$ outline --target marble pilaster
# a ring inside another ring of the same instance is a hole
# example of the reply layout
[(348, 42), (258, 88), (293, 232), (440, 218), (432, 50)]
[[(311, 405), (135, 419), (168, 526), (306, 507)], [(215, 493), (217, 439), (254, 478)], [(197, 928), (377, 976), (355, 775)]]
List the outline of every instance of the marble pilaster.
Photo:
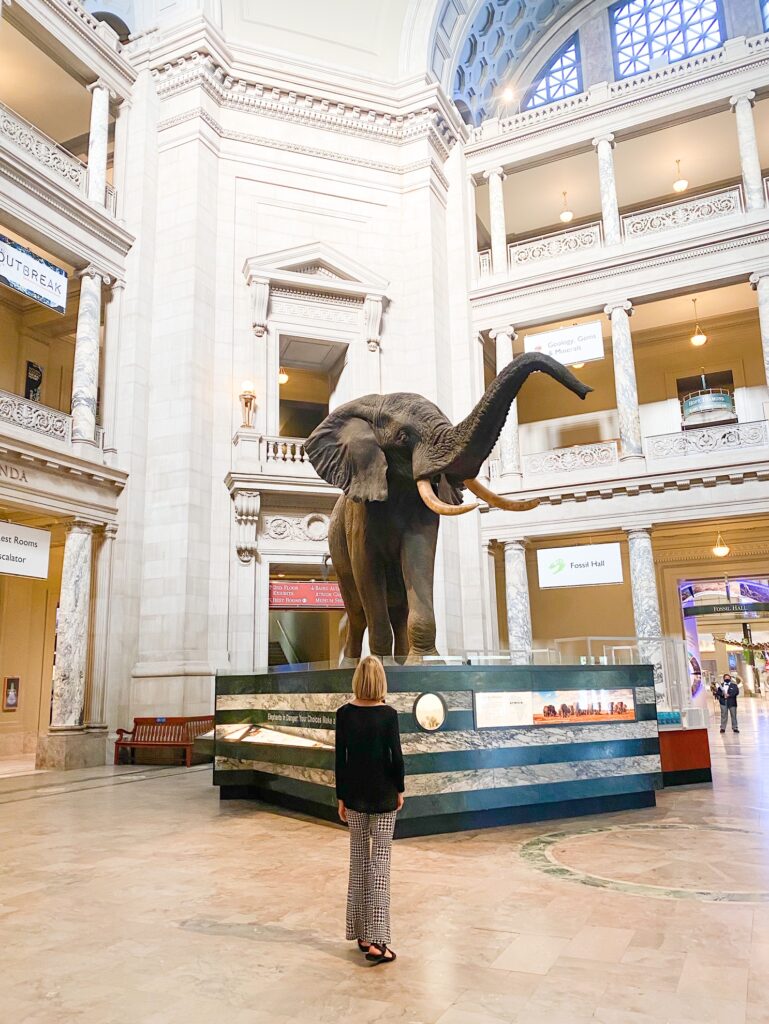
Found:
[(56, 653), (53, 681), (51, 729), (78, 729), (83, 726), (87, 661), (88, 656), (93, 525), (75, 520), (69, 527), (65, 543), (57, 628)]
[(752, 274), (749, 279), (752, 287), (757, 293), (760, 331), (766, 384), (769, 385), (769, 268)]
[(663, 653), (661, 616), (656, 581), (650, 528), (633, 528), (626, 531), (628, 540), (631, 590), (634, 615), (635, 631), (639, 641), (639, 651), (644, 662), (651, 664), (654, 668), (655, 688), (660, 696), (664, 697), (664, 687), (662, 669)]
[(604, 240), (606, 245), (613, 245), (621, 242), (621, 231), (613, 157), (614, 135), (610, 133), (593, 138), (592, 143), (597, 153)]
[(752, 109), (756, 94), (752, 90), (730, 97), (730, 104), (735, 115), (742, 176), (747, 211), (762, 209), (765, 205), (761, 164)]
[(88, 153), (88, 182), (87, 197), (90, 201), (102, 206), (106, 205), (107, 164), (109, 123), (109, 107), (110, 91), (100, 80), (86, 87), (91, 94), (91, 104)]
[[(513, 400), (499, 439), (500, 463), (501, 475), (521, 474), (521, 460), (519, 436), (517, 406), (517, 400)], [(490, 330), (489, 336), (495, 343), (496, 373), (498, 374), (513, 360), (513, 344), (517, 335), (512, 325)]]
[(481, 567), (483, 579), (485, 596), (484, 623), (484, 641), (488, 653), (496, 653), (500, 649), (497, 609), (496, 566), (495, 540), (484, 540), (482, 547), (482, 558)]
[(81, 286), (77, 321), (71, 407), (73, 441), (95, 442), (96, 411), (99, 375), (99, 350), (101, 315), (102, 285), (110, 280), (91, 265), (80, 272)]
[(513, 664), (528, 664), (532, 648), (532, 628), (526, 562), (526, 551), (522, 540), (504, 541), (505, 587), (509, 650)]
[(112, 575), (114, 541), (117, 531), (117, 525), (106, 524), (96, 558), (93, 630), (94, 634), (92, 668), (85, 715), (85, 724), (88, 729), (106, 730), (107, 652), (110, 635)]
[(642, 445), (639, 407), (632, 341), (629, 318), (632, 313), (632, 305), (628, 300), (608, 304), (605, 308), (605, 313), (611, 319), (614, 374), (622, 458), (633, 458), (642, 456)]
[(489, 193), (490, 229), (493, 272), (498, 276), (507, 276), (507, 236), (505, 218), (503, 183), (505, 176), (503, 168), (498, 167), (484, 172), (484, 178), (488, 181)]
[(104, 450), (105, 462), (109, 465), (115, 465), (117, 460), (116, 436), (117, 430), (117, 408), (119, 383), (120, 343), (123, 297), (125, 289), (125, 281), (119, 280), (114, 282), (105, 310), (102, 397), (102, 423), (104, 427)]

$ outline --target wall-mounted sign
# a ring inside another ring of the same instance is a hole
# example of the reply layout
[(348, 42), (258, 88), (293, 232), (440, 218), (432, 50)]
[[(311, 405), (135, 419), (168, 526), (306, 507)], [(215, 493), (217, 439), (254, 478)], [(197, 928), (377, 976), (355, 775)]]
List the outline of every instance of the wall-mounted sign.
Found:
[(43, 368), (31, 361), (26, 361), (26, 370), (24, 394), (25, 399), (35, 402), (41, 402), (43, 374)]
[(281, 581), (270, 581), (269, 594), (269, 608), (274, 609), (343, 609), (344, 605), (339, 588), (338, 583), (334, 581)]
[(623, 573), (620, 543), (610, 543), (541, 549), (537, 551), (537, 558), (539, 585), (540, 589), (623, 583)]
[(601, 321), (593, 321), (537, 334), (524, 336), (524, 352), (541, 352), (549, 355), (563, 364), (570, 364), (604, 359), (604, 349)]
[(629, 688), (610, 690), (542, 691), (534, 695), (533, 721), (535, 725), (576, 724), (586, 724), (610, 721), (635, 721), (634, 691)]
[(49, 571), (50, 532), (43, 530), (30, 528), (0, 521), (0, 574), (46, 579)]
[(62, 314), (66, 309), (68, 276), (66, 272), (12, 240), (0, 235), (0, 283), (9, 287)]
[(6, 712), (17, 711), (19, 704), (19, 699), (20, 681), (19, 677), (5, 677), (3, 685), (2, 702), (2, 711)]
[(533, 695), (530, 691), (512, 692), (474, 692), (475, 724), (477, 729), (496, 728), (507, 728), (519, 726), (531, 726), (533, 722)]
[(769, 602), (736, 603), (732, 603), (695, 605), (684, 608), (684, 617), (704, 616), (720, 614), (744, 615), (769, 612)]

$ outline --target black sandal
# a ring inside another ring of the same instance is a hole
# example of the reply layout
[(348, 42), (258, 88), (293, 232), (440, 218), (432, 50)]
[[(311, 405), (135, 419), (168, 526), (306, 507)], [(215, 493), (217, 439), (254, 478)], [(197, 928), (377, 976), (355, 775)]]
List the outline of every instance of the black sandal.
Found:
[[(367, 953), (365, 958), (377, 965), (383, 963), (389, 963), (394, 962), (397, 958), (395, 952), (383, 943), (380, 944), (372, 943), (371, 947), (380, 950), (379, 954)], [(389, 952), (390, 956), (387, 955)]]
[(364, 953), (368, 953), (371, 947), (371, 944), (362, 943), (358, 938), (357, 942), (359, 950)]

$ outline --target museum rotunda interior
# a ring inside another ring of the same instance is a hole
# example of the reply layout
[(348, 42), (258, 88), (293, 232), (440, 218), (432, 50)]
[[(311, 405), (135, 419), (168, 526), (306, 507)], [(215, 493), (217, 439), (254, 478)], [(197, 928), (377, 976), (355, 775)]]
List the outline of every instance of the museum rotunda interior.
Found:
[[(233, 0), (0, 0), (0, 881), (4, 947), (0, 1017), (23, 1024), (377, 1022), (420, 1024), (769, 1024), (769, 793), (762, 765), (769, 750), (769, 0)], [(354, 750), (339, 709), (380, 702), (364, 687), (369, 654), (384, 664), (387, 708), (357, 714), (393, 724), (384, 769), (399, 801), (364, 813), (349, 794)], [(392, 845), (392, 967), (378, 900), (390, 907), (389, 857), (376, 830), (387, 817)], [(356, 889), (374, 881), (365, 924), (350, 924)], [(359, 818), (366, 818), (365, 869), (356, 877)]]

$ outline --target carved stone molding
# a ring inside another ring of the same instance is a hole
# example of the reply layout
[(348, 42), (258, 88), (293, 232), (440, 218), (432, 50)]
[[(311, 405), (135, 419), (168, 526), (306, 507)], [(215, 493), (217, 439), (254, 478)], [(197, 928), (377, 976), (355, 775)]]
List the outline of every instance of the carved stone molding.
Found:
[(240, 560), (244, 564), (249, 564), (257, 554), (258, 548), (257, 536), (260, 507), (260, 492), (256, 491), (236, 490), (232, 496), (237, 529), (236, 534), (236, 551)]
[(314, 512), (304, 516), (281, 514), (264, 516), (262, 532), (265, 537), (277, 541), (309, 541), (325, 545), (328, 537), (329, 516), (323, 513)]
[(704, 426), (670, 434), (658, 435), (647, 438), (647, 453), (650, 458), (660, 459), (691, 455), (706, 455), (715, 451), (742, 449), (765, 446), (769, 444), (766, 420), (753, 422), (722, 425)]
[(0, 390), (0, 422), (4, 422), (62, 442), (69, 442), (71, 438), (71, 417), (59, 411)]
[(366, 296), (364, 303), (365, 329), (367, 345), (370, 351), (375, 352), (379, 349), (381, 341), (381, 326), (383, 311), (383, 298), (380, 296)]
[(715, 218), (743, 212), (742, 192), (740, 186), (734, 186), (690, 199), (672, 202), (650, 209), (624, 215), (621, 219), (625, 237), (631, 239), (663, 231), (680, 228), (701, 221), (709, 222)]
[(597, 222), (565, 231), (559, 231), (517, 243), (508, 244), (508, 252), (511, 265), (525, 264), (577, 254), (584, 250), (599, 247), (602, 243), (600, 222)]

